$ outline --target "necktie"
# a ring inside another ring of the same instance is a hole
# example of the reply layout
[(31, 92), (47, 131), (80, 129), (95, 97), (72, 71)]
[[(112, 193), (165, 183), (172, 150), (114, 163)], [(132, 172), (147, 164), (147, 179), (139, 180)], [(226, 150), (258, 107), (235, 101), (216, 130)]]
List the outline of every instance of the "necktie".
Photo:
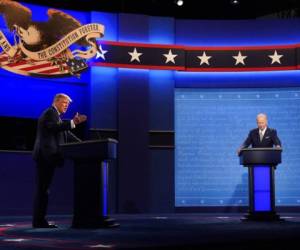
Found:
[(264, 140), (263, 139), (263, 134), (262, 130), (259, 130), (260, 141)]
[(60, 116), (59, 117), (58, 122), (59, 124), (62, 123), (62, 120)]

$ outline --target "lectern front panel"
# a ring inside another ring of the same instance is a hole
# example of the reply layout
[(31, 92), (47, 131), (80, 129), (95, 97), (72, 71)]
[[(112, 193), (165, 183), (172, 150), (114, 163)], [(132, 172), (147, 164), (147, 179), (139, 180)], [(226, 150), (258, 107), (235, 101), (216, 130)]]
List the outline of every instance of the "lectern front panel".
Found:
[(268, 166), (256, 166), (252, 167), (253, 174), (254, 198), (254, 212), (271, 211), (272, 209), (271, 202), (271, 198), (270, 167)]

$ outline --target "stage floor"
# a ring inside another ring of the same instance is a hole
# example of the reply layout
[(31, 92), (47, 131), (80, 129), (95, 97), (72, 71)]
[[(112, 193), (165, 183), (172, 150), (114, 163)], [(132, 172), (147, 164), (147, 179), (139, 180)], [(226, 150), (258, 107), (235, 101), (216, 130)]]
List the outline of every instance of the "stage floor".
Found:
[[(76, 229), (70, 228), (71, 222), (71, 216), (49, 216), (51, 222), (54, 222), (60, 227), (56, 229), (33, 229), (31, 226), (31, 217), (0, 217), (0, 249), (10, 250), (15, 249), (68, 249), (72, 250), (83, 249), (244, 249), (255, 249), (260, 246), (266, 249), (298, 249), (297, 245), (300, 243), (300, 214), (280, 214), (286, 220), (282, 222), (249, 222), (240, 221), (244, 214), (209, 214), (205, 213), (197, 214), (182, 214), (163, 214), (149, 215), (144, 214), (126, 215), (120, 214), (112, 216), (121, 224), (119, 228), (101, 229)], [(297, 244), (293, 248), (290, 246)]]

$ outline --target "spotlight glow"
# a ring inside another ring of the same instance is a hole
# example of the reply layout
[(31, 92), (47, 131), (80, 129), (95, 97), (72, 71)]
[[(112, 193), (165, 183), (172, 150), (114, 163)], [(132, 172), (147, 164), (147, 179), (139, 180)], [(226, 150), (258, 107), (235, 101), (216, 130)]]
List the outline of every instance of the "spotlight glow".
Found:
[(239, 4), (239, 0), (231, 0), (231, 4), (234, 5), (238, 5)]
[(176, 2), (177, 6), (182, 6), (184, 3), (184, 1), (182, 0), (177, 0)]

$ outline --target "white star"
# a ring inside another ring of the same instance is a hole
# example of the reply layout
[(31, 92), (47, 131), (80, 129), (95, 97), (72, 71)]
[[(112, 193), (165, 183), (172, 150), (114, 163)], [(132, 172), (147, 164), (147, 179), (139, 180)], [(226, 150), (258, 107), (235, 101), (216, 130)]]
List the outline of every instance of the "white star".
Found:
[(165, 64), (166, 63), (171, 62), (175, 64), (175, 62), (174, 58), (178, 56), (177, 54), (172, 54), (171, 48), (168, 53), (169, 54), (163, 54), (166, 58)]
[(133, 62), (135, 60), (139, 62), (140, 62), (140, 58), (139, 57), (144, 53), (138, 53), (135, 47), (133, 52), (128, 52), (128, 53), (131, 57), (130, 63), (131, 62)]
[(277, 53), (276, 49), (273, 55), (269, 55), (269, 56), (272, 60), (271, 64), (273, 64), (277, 62), (277, 63), (281, 64), (280, 59), (280, 58), (284, 56), (282, 55), (277, 54)]
[(236, 61), (235, 65), (238, 65), (240, 63), (244, 65), (245, 65), (245, 64), (244, 60), (248, 57), (246, 56), (242, 56), (241, 52), (239, 51), (238, 55), (237, 56), (233, 56), (233, 57)]
[(213, 56), (207, 56), (205, 50), (202, 55), (203, 56), (196, 56), (201, 60), (200, 65), (204, 64), (211, 65), (209, 63), (209, 59)]
[(97, 51), (96, 58), (97, 60), (100, 56), (104, 61), (105, 59), (105, 55), (108, 51), (107, 50), (103, 50), (102, 47), (102, 45), (98, 45), (100, 46), (98, 47), (100, 51), (101, 52)]

